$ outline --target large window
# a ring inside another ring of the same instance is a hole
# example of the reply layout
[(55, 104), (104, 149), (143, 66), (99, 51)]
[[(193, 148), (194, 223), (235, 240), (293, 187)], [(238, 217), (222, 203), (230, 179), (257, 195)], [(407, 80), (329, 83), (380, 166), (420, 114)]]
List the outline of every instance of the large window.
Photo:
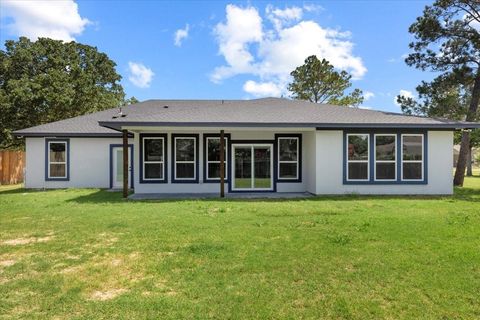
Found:
[(172, 135), (173, 141), (173, 182), (198, 182), (197, 171), (198, 135)]
[[(220, 180), (220, 136), (205, 136), (205, 171), (204, 173), (206, 181), (211, 180), (216, 181)], [(224, 177), (226, 181), (228, 178), (228, 172), (227, 168), (228, 158), (228, 136), (225, 136), (224, 139)]]
[(153, 136), (149, 137), (142, 137), (143, 163), (143, 181), (161, 181), (166, 180), (165, 173), (165, 162), (166, 158), (165, 137), (158, 137)]
[(347, 181), (365, 181), (369, 180), (369, 144), (370, 140), (368, 134), (347, 134)]
[(46, 167), (46, 180), (68, 180), (69, 176), (68, 160), (68, 149), (69, 145), (68, 140), (46, 140), (46, 150), (47, 154), (46, 158), (47, 162)]
[(394, 181), (396, 180), (396, 134), (375, 134), (375, 180)]
[(423, 167), (424, 167), (423, 161), (424, 157), (424, 136), (421, 134), (402, 134), (402, 180), (407, 181), (419, 181), (423, 180), (424, 171)]
[(301, 141), (300, 136), (277, 136), (278, 160), (278, 181), (300, 181), (300, 149)]

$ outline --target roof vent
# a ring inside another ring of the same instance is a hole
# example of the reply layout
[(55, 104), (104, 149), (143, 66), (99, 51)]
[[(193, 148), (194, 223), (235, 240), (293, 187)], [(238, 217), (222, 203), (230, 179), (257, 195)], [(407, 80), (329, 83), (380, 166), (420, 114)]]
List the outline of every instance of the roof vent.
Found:
[(111, 118), (113, 118), (113, 119), (121, 117), (124, 118), (122, 117), (126, 117), (126, 114), (123, 113), (122, 108), (123, 107), (119, 107), (119, 112)]

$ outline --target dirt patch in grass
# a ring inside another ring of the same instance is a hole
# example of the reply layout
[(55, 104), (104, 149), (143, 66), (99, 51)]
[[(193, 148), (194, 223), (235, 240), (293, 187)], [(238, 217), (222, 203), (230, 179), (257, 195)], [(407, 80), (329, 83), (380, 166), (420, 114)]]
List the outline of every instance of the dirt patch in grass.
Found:
[(14, 260), (0, 260), (0, 266), (3, 267), (8, 267), (13, 265), (17, 262)]
[(52, 235), (48, 235), (44, 237), (28, 237), (12, 239), (3, 241), (2, 244), (11, 246), (24, 245), (35, 243), (38, 243), (47, 242), (53, 239), (55, 237)]
[(90, 300), (102, 301), (111, 300), (124, 293), (128, 290), (124, 288), (115, 288), (117, 289), (112, 289), (104, 291), (94, 291), (90, 297)]

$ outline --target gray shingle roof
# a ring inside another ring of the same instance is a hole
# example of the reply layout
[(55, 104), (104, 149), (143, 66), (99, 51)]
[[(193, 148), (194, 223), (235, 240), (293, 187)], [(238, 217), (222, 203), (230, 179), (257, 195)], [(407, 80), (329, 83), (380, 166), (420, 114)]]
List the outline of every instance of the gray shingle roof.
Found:
[(124, 107), (124, 117), (117, 117), (118, 109), (113, 109), (17, 131), (16, 135), (44, 135), (48, 133), (76, 135), (118, 135), (118, 132), (107, 128), (119, 129), (123, 126), (219, 126), (228, 127), (243, 126), (266, 127), (305, 127), (328, 128), (444, 128), (452, 129), (459, 128), (480, 128), (480, 123), (472, 123), (405, 115), (396, 113), (335, 106), (278, 98), (264, 98), (252, 100), (151, 100)]

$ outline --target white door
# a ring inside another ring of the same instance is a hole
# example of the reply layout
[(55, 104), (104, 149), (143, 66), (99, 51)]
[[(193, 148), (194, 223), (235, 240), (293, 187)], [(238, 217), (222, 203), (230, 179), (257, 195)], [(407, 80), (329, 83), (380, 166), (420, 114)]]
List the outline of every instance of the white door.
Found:
[(269, 144), (232, 144), (233, 152), (233, 158), (232, 175), (233, 179), (232, 190), (240, 191), (243, 190), (258, 191), (269, 190), (273, 190), (273, 145)]
[[(123, 188), (123, 147), (113, 147), (113, 157), (112, 161), (113, 165), (112, 172), (113, 173), (112, 186), (114, 188)], [(130, 188), (131, 168), (131, 147), (129, 147), (128, 158), (129, 167), (128, 168), (128, 185)]]

